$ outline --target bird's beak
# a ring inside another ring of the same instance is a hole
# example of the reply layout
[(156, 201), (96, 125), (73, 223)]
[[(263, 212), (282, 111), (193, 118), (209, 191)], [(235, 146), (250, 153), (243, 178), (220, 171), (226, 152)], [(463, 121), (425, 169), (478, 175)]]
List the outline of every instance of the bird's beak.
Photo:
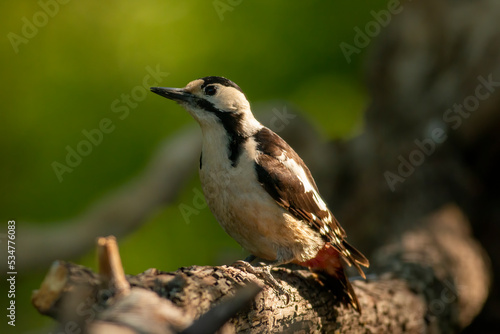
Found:
[(177, 102), (188, 102), (192, 100), (193, 96), (192, 94), (186, 91), (182, 88), (178, 88), (158, 87), (151, 87), (150, 89), (152, 92)]

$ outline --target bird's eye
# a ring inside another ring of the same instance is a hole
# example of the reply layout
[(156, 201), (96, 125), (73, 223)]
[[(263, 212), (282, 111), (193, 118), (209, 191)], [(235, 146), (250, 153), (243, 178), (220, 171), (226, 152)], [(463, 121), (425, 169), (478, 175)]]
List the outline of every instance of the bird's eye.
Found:
[(206, 95), (212, 96), (216, 94), (217, 90), (217, 87), (212, 85), (205, 87), (204, 91)]

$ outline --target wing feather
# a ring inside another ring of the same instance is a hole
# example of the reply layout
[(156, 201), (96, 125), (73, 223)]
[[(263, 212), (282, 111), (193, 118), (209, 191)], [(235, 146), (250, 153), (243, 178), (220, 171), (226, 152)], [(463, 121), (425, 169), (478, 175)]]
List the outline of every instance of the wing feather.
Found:
[(307, 223), (315, 230), (322, 235), (325, 240), (329, 242), (342, 254), (349, 265), (353, 265), (364, 275), (358, 264), (368, 267), (368, 260), (345, 240), (346, 234), (344, 230), (328, 208), (320, 196), (315, 182), (309, 170), (297, 153), (279, 136), (267, 128), (262, 128), (255, 136), (259, 153), (255, 163), (255, 168), (259, 182), (271, 197), (282, 207), (295, 217)]

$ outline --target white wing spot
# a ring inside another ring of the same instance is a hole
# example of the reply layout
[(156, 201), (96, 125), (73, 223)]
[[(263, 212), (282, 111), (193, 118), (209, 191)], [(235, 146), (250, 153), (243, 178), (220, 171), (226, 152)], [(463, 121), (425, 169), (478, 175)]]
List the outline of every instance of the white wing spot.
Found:
[[(304, 192), (308, 195), (312, 195), (312, 198), (319, 209), (328, 213), (327, 217), (326, 217), (323, 222), (327, 222), (320, 227), (320, 234), (325, 235), (331, 231), (328, 225), (332, 223), (332, 217), (325, 203), (317, 192), (312, 184), (309, 180), (305, 171), (304, 167), (300, 166), (295, 160), (288, 157), (284, 150), (278, 158), (283, 164), (287, 168), (296, 175), (299, 181), (304, 188)], [(315, 221), (320, 220), (315, 214), (311, 213), (312, 219)], [(337, 237), (337, 243), (340, 243), (340, 239), (339, 241)], [(338, 228), (336, 230), (339, 234)]]
[(284, 152), (280, 157), (280, 158), (285, 155), (285, 160), (284, 158), (283, 164), (291, 170), (299, 179), (302, 183), (304, 187), (306, 193), (312, 192), (313, 198), (316, 203), (321, 210), (327, 211), (326, 205), (321, 198), (308, 179), (304, 169), (293, 159), (287, 159)]
[(323, 226), (320, 230), (320, 232), (321, 234), (326, 235), (328, 231), (328, 228), (325, 226)]
[(278, 160), (284, 163), (288, 158), (286, 154), (288, 152), (284, 151), (283, 151), (280, 156), (277, 157)]

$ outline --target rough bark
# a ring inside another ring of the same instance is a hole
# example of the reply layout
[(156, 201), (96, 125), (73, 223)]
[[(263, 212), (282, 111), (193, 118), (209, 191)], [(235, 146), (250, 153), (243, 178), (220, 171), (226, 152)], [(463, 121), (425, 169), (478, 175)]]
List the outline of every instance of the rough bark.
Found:
[[(223, 332), (262, 333), (279, 333), (283, 332), (306, 333), (339, 331), (343, 333), (451, 333), (467, 326), (480, 310), (487, 296), (490, 283), (490, 271), (483, 250), (472, 238), (467, 221), (458, 208), (450, 205), (444, 207), (422, 221), (421, 228), (406, 232), (401, 240), (379, 250), (373, 261), (373, 268), (366, 281), (354, 280), (353, 284), (363, 311), (361, 315), (338, 301), (334, 292), (323, 289), (307, 269), (298, 267), (276, 268), (273, 273), (291, 292), (289, 298), (278, 294), (268, 286), (242, 311), (238, 312), (223, 328)], [(259, 278), (237, 267), (230, 266), (181, 268), (175, 272), (169, 273), (151, 269), (141, 274), (125, 278), (133, 289), (123, 288), (120, 277), (120, 270), (101, 269), (102, 275), (93, 273), (88, 269), (69, 263), (59, 262), (50, 272), (40, 290), (34, 293), (33, 301), (38, 310), (59, 320), (63, 328), (70, 324), (94, 333), (115, 332), (135, 332), (164, 333), (182, 331), (213, 307), (237, 294), (238, 288), (254, 281), (263, 285)], [(101, 260), (101, 268), (109, 266), (109, 260)], [(209, 333), (203, 330), (196, 333)]]

